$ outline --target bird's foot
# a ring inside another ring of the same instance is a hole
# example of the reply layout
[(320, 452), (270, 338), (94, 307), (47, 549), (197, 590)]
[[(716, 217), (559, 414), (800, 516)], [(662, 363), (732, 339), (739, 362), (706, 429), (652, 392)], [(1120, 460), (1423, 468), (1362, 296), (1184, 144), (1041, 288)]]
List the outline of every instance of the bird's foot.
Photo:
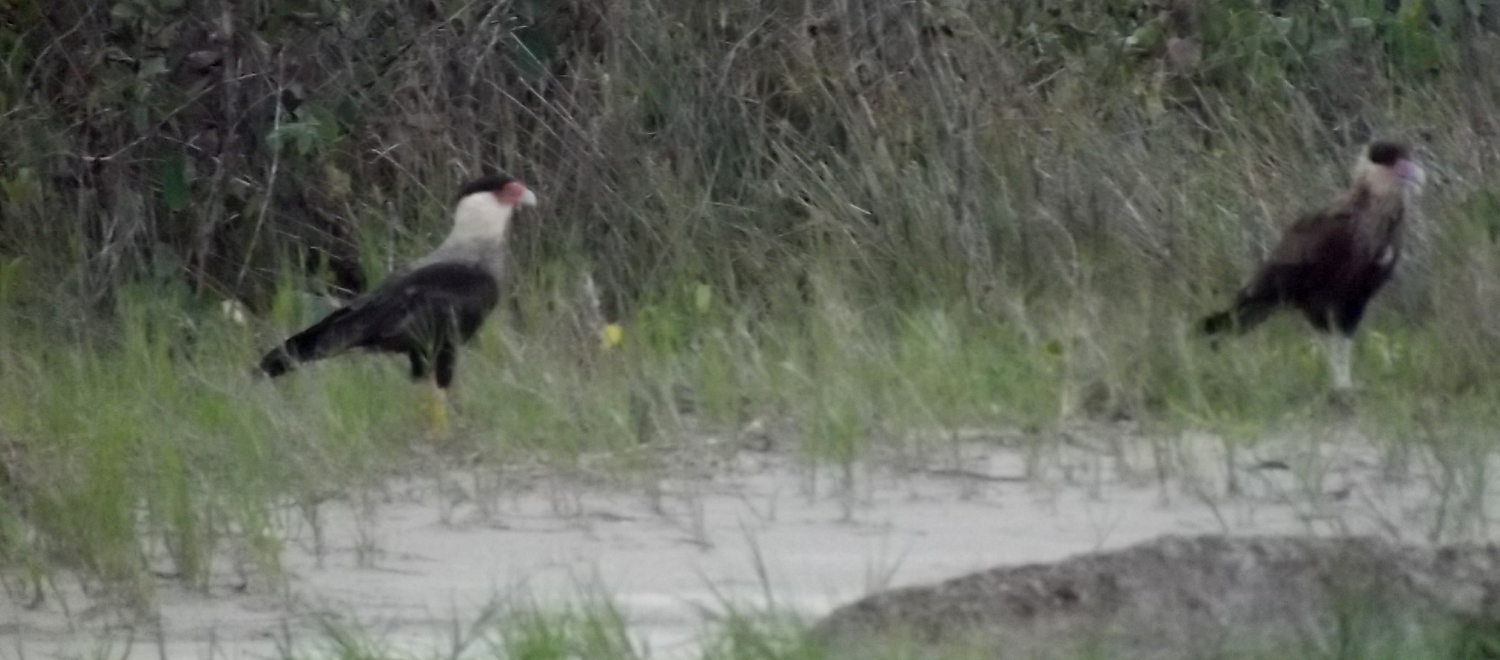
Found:
[(434, 388), (431, 393), (427, 406), (427, 412), (429, 425), (426, 434), (427, 441), (436, 442), (446, 439), (449, 433), (448, 410), (446, 393), (442, 389)]
[(1328, 397), (1329, 405), (1336, 411), (1345, 414), (1351, 414), (1355, 411), (1359, 398), (1359, 389), (1351, 384), (1333, 387), (1329, 392)]

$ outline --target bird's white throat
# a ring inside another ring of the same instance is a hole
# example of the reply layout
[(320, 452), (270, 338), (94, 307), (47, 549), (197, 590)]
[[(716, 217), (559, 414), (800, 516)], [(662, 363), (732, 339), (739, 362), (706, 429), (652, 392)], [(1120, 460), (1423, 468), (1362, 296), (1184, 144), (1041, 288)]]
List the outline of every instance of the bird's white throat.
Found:
[(1404, 198), (1410, 195), (1420, 194), (1426, 179), (1425, 170), (1414, 161), (1402, 161), (1402, 171), (1395, 168), (1378, 165), (1363, 158), (1354, 167), (1353, 177), (1356, 182), (1362, 182), (1374, 194), (1381, 197), (1400, 195)]
[(469, 195), (460, 200), (454, 212), (454, 224), (449, 236), (444, 240), (444, 245), (477, 242), (497, 242), (503, 240), (508, 230), (514, 210), (513, 206), (501, 202), (492, 194), (484, 192)]

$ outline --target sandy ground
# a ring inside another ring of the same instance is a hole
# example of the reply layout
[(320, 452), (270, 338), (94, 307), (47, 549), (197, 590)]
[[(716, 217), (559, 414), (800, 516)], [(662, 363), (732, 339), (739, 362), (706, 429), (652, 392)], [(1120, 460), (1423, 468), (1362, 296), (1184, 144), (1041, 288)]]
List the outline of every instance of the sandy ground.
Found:
[(277, 590), (251, 575), (248, 588), (228, 569), (207, 594), (161, 582), (159, 624), (123, 626), (114, 615), (90, 613), (82, 594), (50, 599), (36, 611), (0, 602), (0, 658), (104, 657), (115, 659), (271, 658), (283, 647), (317, 650), (327, 621), (357, 629), (393, 647), (427, 656), (452, 644), (454, 626), (472, 623), (486, 604), (511, 602), (521, 594), (543, 604), (575, 604), (606, 593), (623, 611), (640, 648), (655, 658), (690, 657), (723, 604), (764, 607), (768, 592), (777, 607), (811, 619), (874, 589), (936, 580), (998, 565), (1051, 560), (1086, 551), (1122, 547), (1166, 533), (1299, 533), (1376, 532), (1418, 541), (1430, 534), (1440, 504), (1428, 479), (1393, 479), (1380, 455), (1348, 433), (1263, 443), (1228, 458), (1220, 439), (1190, 435), (1164, 442), (1094, 433), (1073, 435), (1037, 457), (1015, 438), (978, 432), (923, 454), (921, 464), (891, 459), (856, 470), (853, 489), (845, 488), (838, 469), (811, 470), (778, 453), (736, 452), (699, 476), (660, 481), (649, 487), (591, 486), (561, 475), (501, 489), (495, 497), (477, 497), (476, 472), (392, 482), (361, 505), (336, 500), (322, 506), (322, 552), (314, 551), (309, 524), (288, 525), (289, 585)]

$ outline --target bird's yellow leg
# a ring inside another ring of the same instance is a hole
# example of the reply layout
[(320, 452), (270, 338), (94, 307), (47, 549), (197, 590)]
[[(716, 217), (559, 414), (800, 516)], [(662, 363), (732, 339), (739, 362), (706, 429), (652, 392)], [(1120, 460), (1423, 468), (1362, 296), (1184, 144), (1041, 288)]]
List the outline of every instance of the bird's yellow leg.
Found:
[(447, 396), (446, 390), (438, 386), (433, 382), (430, 387), (427, 408), (429, 427), (427, 433), (427, 439), (434, 442), (439, 441), (447, 437), (449, 430)]

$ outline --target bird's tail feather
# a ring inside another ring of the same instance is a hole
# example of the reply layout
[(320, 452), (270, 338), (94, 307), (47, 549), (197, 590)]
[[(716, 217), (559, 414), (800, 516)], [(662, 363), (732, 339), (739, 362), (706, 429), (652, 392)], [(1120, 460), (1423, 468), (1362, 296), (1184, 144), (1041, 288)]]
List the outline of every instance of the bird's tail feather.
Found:
[(278, 346), (265, 354), (261, 359), (258, 366), (258, 373), (271, 378), (279, 377), (295, 368), (296, 362), (282, 347)]
[(328, 354), (330, 346), (326, 346), (331, 335), (338, 334), (329, 332), (343, 310), (339, 311), (289, 338), (281, 345), (263, 355), (258, 366), (259, 371), (268, 377), (275, 378), (295, 369), (298, 363), (316, 360)]
[(1234, 315), (1232, 310), (1225, 310), (1207, 316), (1200, 320), (1200, 333), (1211, 336), (1221, 334), (1234, 325)]
[(295, 369), (298, 363), (316, 358), (316, 334), (309, 337), (309, 333), (305, 331), (289, 339), (281, 345), (269, 351), (262, 356), (259, 365), (260, 372), (271, 378), (275, 378)]
[(1203, 334), (1211, 336), (1228, 332), (1243, 333), (1260, 324), (1275, 310), (1276, 302), (1263, 297), (1254, 296), (1252, 297), (1241, 297), (1232, 308), (1206, 316), (1200, 322), (1200, 330)]

